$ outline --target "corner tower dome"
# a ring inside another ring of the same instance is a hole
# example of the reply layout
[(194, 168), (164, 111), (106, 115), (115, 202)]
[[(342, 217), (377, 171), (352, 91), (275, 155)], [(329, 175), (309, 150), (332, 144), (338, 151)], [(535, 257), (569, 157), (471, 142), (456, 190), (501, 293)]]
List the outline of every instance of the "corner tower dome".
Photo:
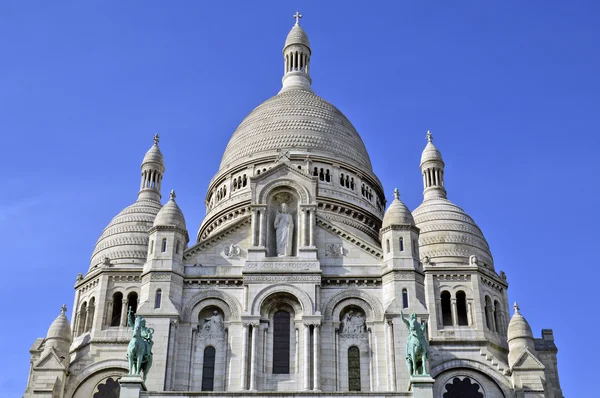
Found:
[(473, 219), (461, 208), (446, 198), (446, 190), (444, 184), (444, 163), (440, 152), (433, 143), (433, 137), (429, 131), (427, 137), (428, 142), (423, 152), (420, 165), (424, 184), (424, 201), (412, 212), (416, 225), (420, 229), (419, 242), (421, 259), (427, 257), (434, 263), (462, 263), (467, 264), (475, 262), (493, 269), (493, 258), (488, 244), (482, 232)]
[(147, 231), (152, 227), (155, 218), (161, 208), (160, 197), (161, 199), (160, 189), (165, 168), (163, 156), (158, 146), (159, 137), (157, 133), (154, 138), (154, 144), (146, 154), (141, 165), (141, 177), (140, 190), (136, 202), (122, 210), (118, 215), (114, 217), (102, 233), (95, 246), (90, 263), (90, 270), (104, 262), (107, 257), (112, 265), (126, 264), (138, 264), (142, 266), (147, 259), (148, 237)]
[(186, 224), (184, 216), (181, 210), (175, 201), (176, 195), (174, 189), (170, 193), (170, 198), (168, 202), (164, 205), (158, 213), (154, 221), (153, 227), (161, 226), (172, 227), (176, 227), (186, 231)]
[[(380, 182), (373, 172), (371, 161), (363, 141), (352, 124), (339, 109), (314, 93), (311, 86), (311, 61), (312, 53), (308, 36), (299, 22), (302, 15), (295, 13), (296, 22), (287, 36), (283, 50), (284, 73), (280, 92), (256, 107), (240, 124), (231, 137), (223, 154), (219, 170), (211, 182), (206, 197), (207, 214), (198, 233), (198, 242), (228, 225), (231, 210), (245, 213), (244, 206), (250, 203), (250, 180), (270, 168), (283, 156), (304, 173), (319, 177), (319, 171), (325, 176), (321, 181), (330, 183), (328, 192), (320, 191), (318, 195), (328, 195), (344, 202), (357, 202), (360, 209), (367, 209), (370, 213), (360, 220), (359, 226), (376, 242), (385, 206), (385, 196)], [(348, 222), (349, 227), (357, 222)], [(340, 186), (343, 178), (345, 187)]]
[(400, 200), (400, 196), (397, 187), (394, 191), (394, 199), (388, 208), (384, 216), (383, 221), (382, 228), (394, 225), (407, 225), (414, 226), (415, 224), (413, 217), (411, 213), (404, 203)]

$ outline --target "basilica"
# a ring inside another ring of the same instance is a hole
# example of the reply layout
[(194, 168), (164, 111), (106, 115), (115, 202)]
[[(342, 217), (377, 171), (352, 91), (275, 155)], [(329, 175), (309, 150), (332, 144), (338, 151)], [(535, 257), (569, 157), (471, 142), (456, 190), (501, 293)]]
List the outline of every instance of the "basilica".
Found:
[[(551, 329), (545, 329), (535, 338), (525, 316), (528, 310), (508, 303), (506, 274), (496, 268), (487, 240), (473, 219), (447, 196), (452, 187), (445, 187), (446, 165), (431, 133), (424, 134), (420, 166), (423, 184), (423, 202), (411, 212), (403, 202), (398, 191), (382, 188), (362, 139), (346, 116), (311, 89), (311, 46), (298, 14), (283, 47), (284, 74), (280, 91), (256, 107), (233, 133), (205, 196), (206, 214), (195, 236), (191, 237), (175, 194), (161, 186), (169, 158), (176, 159), (176, 154), (162, 154), (158, 134), (143, 158), (137, 199), (113, 218), (98, 239), (87, 271), (76, 276), (74, 301), (69, 320), (64, 305), (44, 338), (38, 338), (30, 348), (30, 373), (23, 398), (77, 398), (237, 396), (347, 396), (439, 398), (563, 398), (559, 382), (556, 347)], [(143, 377), (132, 377), (128, 350), (140, 330), (145, 331), (147, 357), (152, 361)], [(394, 194), (388, 205), (385, 194)]]

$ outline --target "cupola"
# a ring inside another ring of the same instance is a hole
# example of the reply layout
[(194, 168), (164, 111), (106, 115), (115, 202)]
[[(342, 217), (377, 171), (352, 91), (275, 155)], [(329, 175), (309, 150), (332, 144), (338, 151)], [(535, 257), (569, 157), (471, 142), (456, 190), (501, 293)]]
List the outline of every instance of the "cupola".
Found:
[(535, 345), (532, 331), (530, 325), (520, 312), (520, 308), (516, 302), (514, 304), (514, 313), (508, 325), (507, 338), (509, 349), (509, 365), (512, 366), (515, 361), (519, 358), (523, 350), (527, 349), (533, 353), (535, 353)]
[(44, 344), (46, 349), (54, 348), (60, 356), (68, 357), (69, 353), (69, 348), (72, 341), (72, 334), (70, 325), (66, 315), (66, 305), (63, 305), (59, 315), (52, 323), (48, 330)]
[(184, 216), (181, 210), (175, 201), (176, 195), (174, 189), (170, 193), (170, 198), (168, 202), (164, 205), (158, 213), (154, 221), (153, 227), (161, 226), (166, 227), (176, 227), (186, 231), (186, 224)]
[(296, 22), (288, 34), (283, 50), (284, 60), (284, 75), (282, 79), (283, 86), (281, 91), (294, 88), (311, 91), (310, 65), (311, 51), (309, 40), (306, 33), (298, 21), (303, 17), (298, 11), (294, 16)]

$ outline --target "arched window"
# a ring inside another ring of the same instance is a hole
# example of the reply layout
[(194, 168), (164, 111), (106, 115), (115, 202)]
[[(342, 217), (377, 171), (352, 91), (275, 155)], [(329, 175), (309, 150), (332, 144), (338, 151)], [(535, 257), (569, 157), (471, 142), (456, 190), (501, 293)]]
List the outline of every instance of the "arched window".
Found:
[(247, 178), (246, 174), (243, 175), (242, 185), (244, 188), (247, 184)]
[(87, 312), (88, 312), (85, 331), (91, 331), (92, 326), (94, 318), (95, 308), (95, 299), (96, 298), (92, 297), (89, 302)]
[(452, 326), (453, 324), (451, 309), (451, 295), (449, 291), (445, 291), (441, 293), (441, 300), (442, 314), (443, 326)]
[(459, 291), (456, 293), (457, 313), (457, 320), (459, 326), (464, 326), (468, 325), (467, 306), (466, 295), (464, 291)]
[(402, 300), (403, 308), (407, 308), (409, 307), (408, 296), (408, 292), (406, 288), (405, 287), (402, 291)]
[(399, 240), (399, 245), (401, 253), (403, 250), (404, 252), (404, 246), (403, 237), (400, 237)]
[(501, 333), (502, 329), (501, 318), (501, 307), (499, 301), (495, 300), (494, 303), (494, 318), (496, 331), (497, 333)]
[(201, 391), (213, 391), (214, 385), (215, 359), (216, 355), (216, 349), (212, 346), (207, 346), (204, 350), (203, 365), (202, 378), (202, 382)]
[(340, 178), (340, 185), (343, 186), (344, 186), (344, 175), (345, 174), (341, 173)]
[(320, 181), (324, 181), (325, 177), (324, 175), (324, 171), (323, 168), (321, 168), (319, 174), (319, 179)]
[(157, 309), (161, 307), (162, 294), (162, 290), (160, 289), (159, 288), (156, 292), (155, 297), (155, 303), (154, 308)]
[(389, 253), (390, 251), (390, 242), (388, 238), (386, 241), (386, 252)]
[(279, 311), (274, 314), (273, 346), (273, 374), (289, 374), (290, 362), (290, 313), (286, 311)]
[(351, 178), (351, 183), (350, 187), (353, 191), (355, 188), (354, 178)]
[(234, 179), (233, 182), (233, 191), (235, 191), (236, 190), (238, 186), (237, 179)]
[(87, 302), (83, 302), (80, 308), (79, 315), (78, 326), (77, 331), (77, 335), (82, 335), (85, 331), (86, 316), (87, 310)]
[(313, 176), (318, 176), (318, 168), (316, 167), (314, 167), (313, 174)]
[(329, 169), (326, 169), (325, 177), (325, 181), (327, 182), (331, 182), (331, 178)]
[(167, 246), (167, 239), (165, 238), (163, 238), (161, 248), (161, 252), (166, 252)]
[(127, 297), (127, 307), (128, 307), (127, 311), (129, 312), (129, 308), (131, 308), (132, 315), (135, 315), (137, 311), (138, 301), (138, 297), (137, 293), (133, 292), (131, 292)]
[(112, 315), (111, 319), (110, 326), (119, 326), (120, 324), (122, 313), (123, 298), (123, 294), (119, 292), (118, 292), (113, 295)]
[(485, 307), (486, 325), (489, 330), (492, 330), (492, 307), (491, 300), (489, 296), (485, 296)]
[(354, 346), (350, 346), (348, 350), (348, 375), (349, 391), (361, 391), (360, 372), (360, 353), (358, 347)]
[(120, 392), (120, 385), (116, 380), (111, 377), (109, 377), (105, 382), (98, 385), (97, 387), (97, 391), (93, 394), (92, 398), (119, 398)]
[(476, 382), (472, 382), (471, 378), (465, 377), (462, 381), (458, 377), (454, 377), (451, 383), (445, 384), (445, 391), (442, 397), (445, 398), (483, 398), (484, 396), (482, 392), (480, 392), (481, 388)]

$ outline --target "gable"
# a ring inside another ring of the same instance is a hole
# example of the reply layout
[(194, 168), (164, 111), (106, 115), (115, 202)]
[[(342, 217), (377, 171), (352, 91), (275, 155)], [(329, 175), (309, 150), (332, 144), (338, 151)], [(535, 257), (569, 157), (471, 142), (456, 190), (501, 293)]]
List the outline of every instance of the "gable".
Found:
[(34, 365), (34, 370), (42, 370), (40, 369), (49, 370), (64, 370), (65, 366), (61, 363), (60, 359), (53, 348), (50, 348), (46, 353), (41, 356), (39, 361)]
[(528, 348), (525, 348), (521, 354), (515, 362), (512, 367), (512, 369), (525, 370), (544, 370), (545, 368), (544, 366)]
[(250, 216), (239, 222), (230, 226), (204, 241), (200, 242), (188, 249), (184, 255), (184, 260), (186, 265), (218, 266), (242, 266), (247, 257), (248, 249), (251, 245)]

